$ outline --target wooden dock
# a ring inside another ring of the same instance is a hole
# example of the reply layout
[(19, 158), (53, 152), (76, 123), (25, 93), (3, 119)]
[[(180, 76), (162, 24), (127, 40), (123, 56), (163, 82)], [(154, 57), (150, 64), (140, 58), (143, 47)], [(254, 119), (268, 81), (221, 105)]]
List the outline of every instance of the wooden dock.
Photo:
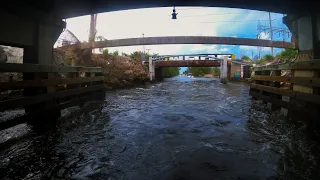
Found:
[(7, 82), (0, 82), (0, 93), (11, 91), (18, 91), (19, 96), (10, 97), (9, 93), (8, 98), (0, 100), (0, 112), (16, 109), (24, 109), (26, 114), (21, 117), (11, 120), (7, 120), (0, 123), (0, 130), (5, 129), (24, 122), (26, 118), (24, 117), (30, 117), (40, 113), (46, 113), (51, 117), (56, 117), (60, 116), (60, 110), (76, 105), (82, 104), (86, 101), (90, 100), (93, 98), (98, 98), (103, 99), (105, 89), (103, 72), (100, 67), (59, 66), (52, 66), (33, 64), (14, 64), (4, 63), (0, 65), (0, 73), (10, 72), (23, 73), (23, 80), (19, 81), (13, 81), (9, 79)]
[[(250, 95), (255, 98), (271, 103), (274, 108), (278, 108), (280, 107), (289, 110), (289, 115), (299, 113), (305, 115), (314, 119), (318, 117), (320, 108), (320, 94), (319, 90), (320, 84), (320, 60), (313, 60), (309, 61), (300, 61), (293, 63), (289, 63), (281, 64), (252, 67), (255, 74), (253, 78), (252, 76), (253, 82), (250, 88)], [(306, 75), (301, 76), (302, 73), (299, 74), (294, 71), (299, 71), (309, 75), (311, 71), (315, 76), (311, 77)], [(301, 89), (294, 88), (295, 86)]]

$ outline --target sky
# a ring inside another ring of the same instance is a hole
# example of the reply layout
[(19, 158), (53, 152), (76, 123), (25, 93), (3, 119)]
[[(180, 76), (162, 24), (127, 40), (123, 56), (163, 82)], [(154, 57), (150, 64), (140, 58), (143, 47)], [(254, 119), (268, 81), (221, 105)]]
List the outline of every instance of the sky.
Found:
[[(228, 37), (251, 38), (256, 39), (258, 35), (263, 39), (271, 39), (268, 31), (259, 33), (257, 29), (258, 23), (269, 28), (269, 12), (230, 8), (189, 7), (176, 7), (177, 16), (176, 20), (171, 19), (172, 7), (166, 8), (152, 8), (118, 11), (98, 14), (97, 23), (97, 36), (102, 36), (107, 39), (117, 39), (143, 37), (142, 32), (145, 37), (166, 36), (221, 36)], [(206, 53), (219, 53), (234, 54), (240, 59), (244, 54), (250, 57), (258, 55), (271, 54), (270, 48), (266, 48), (249, 46), (217, 45), (186, 44), (184, 45), (149, 45), (145, 46), (146, 51), (163, 55), (185, 54)], [(72, 32), (81, 41), (88, 41), (88, 34), (90, 25), (90, 16), (82, 16), (74, 18), (67, 19), (67, 29)], [(118, 50), (119, 52), (130, 53), (134, 51), (143, 51), (143, 46), (129, 46), (125, 47), (120, 47), (108, 48), (109, 52)], [(283, 14), (271, 13), (272, 25), (275, 28), (287, 28), (282, 22)], [(274, 32), (273, 36), (274, 40), (282, 40), (291, 41), (288, 34), (283, 35)], [(282, 49), (274, 48), (275, 54), (283, 50)]]

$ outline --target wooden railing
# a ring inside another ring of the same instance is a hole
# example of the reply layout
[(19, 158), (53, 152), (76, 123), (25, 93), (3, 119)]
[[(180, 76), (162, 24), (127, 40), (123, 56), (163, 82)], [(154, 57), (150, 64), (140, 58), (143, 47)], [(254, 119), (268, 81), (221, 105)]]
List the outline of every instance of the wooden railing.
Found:
[[(255, 73), (254, 77), (252, 77), (253, 81), (250, 88), (250, 95), (257, 99), (260, 99), (266, 102), (271, 103), (273, 107), (282, 107), (289, 110), (298, 111), (303, 113), (314, 117), (319, 114), (320, 106), (320, 97), (319, 93), (320, 81), (319, 73), (320, 69), (320, 60), (313, 60), (311, 61), (299, 61), (295, 63), (289, 63), (283, 64), (254, 67), (253, 70)], [(299, 73), (295, 73), (295, 71), (299, 71)]]
[[(5, 63), (0, 65), (0, 73), (10, 72), (23, 73), (23, 80), (15, 81), (10, 80), (6, 82), (0, 82), (0, 92), (13, 91), (19, 91), (18, 96), (10, 97), (10, 93), (5, 100), (0, 100), (0, 112), (13, 109), (24, 108), (25, 110), (25, 116), (33, 115), (39, 112), (45, 112), (60, 111), (62, 109), (75, 105), (80, 104), (95, 97), (98, 94), (102, 95), (105, 88), (104, 83), (104, 78), (101, 67), (85, 67), (63, 66), (51, 66), (32, 64), (11, 64)], [(14, 125), (21, 123), (22, 118), (17, 118), (16, 120), (10, 121), (10, 120), (0, 123), (0, 130), (5, 129)]]

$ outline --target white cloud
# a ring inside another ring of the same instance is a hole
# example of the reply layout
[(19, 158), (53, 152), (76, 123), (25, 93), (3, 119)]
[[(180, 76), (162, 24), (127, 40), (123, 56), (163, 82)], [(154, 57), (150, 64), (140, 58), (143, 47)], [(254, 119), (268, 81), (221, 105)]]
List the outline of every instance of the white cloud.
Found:
[(216, 45), (209, 45), (195, 44), (196, 45), (191, 45), (190, 50), (193, 53), (204, 53), (211, 52), (216, 50)]
[[(178, 14), (178, 20), (171, 20), (172, 6), (165, 8), (154, 8), (119, 11), (99, 14), (97, 20), (97, 35), (101, 35), (107, 39), (116, 39), (141, 37), (144, 32), (145, 37), (160, 36), (228, 36), (236, 38), (239, 37), (256, 37), (255, 31), (251, 31), (256, 28), (257, 20), (268, 19), (268, 13), (264, 12), (230, 8), (189, 7), (176, 7)], [(239, 52), (239, 46), (233, 48), (233, 46), (213, 45), (192, 45), (151, 45), (145, 46), (145, 49), (151, 49), (150, 53), (168, 54), (207, 53), (224, 53), (228, 52), (232, 53)], [(80, 41), (87, 41), (88, 39), (90, 16), (76, 17), (78, 18), (67, 19), (67, 28), (76, 35)], [(143, 46), (129, 46), (123, 47), (108, 48), (110, 52), (117, 50), (121, 52), (130, 53), (134, 51), (143, 51)], [(258, 47), (246, 46), (240, 46), (240, 51), (256, 52)], [(259, 35), (264, 39), (269, 39), (268, 34), (264, 33)]]
[(245, 51), (253, 51), (257, 50), (257, 47), (253, 46), (240, 46), (240, 50)]
[(269, 34), (265, 33), (266, 32), (261, 32), (259, 35), (259, 39), (269, 39)]
[(227, 48), (222, 48), (218, 50), (220, 51), (218, 52), (228, 52), (230, 50)]

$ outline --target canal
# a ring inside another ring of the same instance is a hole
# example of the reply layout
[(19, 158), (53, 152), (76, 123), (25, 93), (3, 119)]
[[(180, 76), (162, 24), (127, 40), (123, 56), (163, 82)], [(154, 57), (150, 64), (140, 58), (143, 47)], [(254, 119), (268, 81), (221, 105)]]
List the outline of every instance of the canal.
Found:
[(305, 140), (299, 131), (293, 130), (290, 124), (285, 123), (285, 118), (281, 116), (280, 110), (272, 110), (268, 105), (257, 101), (253, 101), (249, 95), (249, 86), (244, 83), (238, 83), (220, 84), (218, 79), (212, 78), (190, 78), (183, 76), (167, 79), (163, 82), (136, 88), (106, 92), (106, 99), (102, 102), (93, 102), (89, 103), (81, 109), (73, 108), (65, 111), (56, 128), (51, 128), (42, 132), (37, 132), (25, 124), (0, 133), (2, 141), (9, 139), (17, 134), (22, 135), (11, 143), (5, 142), (1, 145), (0, 158), (0, 179), (103, 179), (108, 180), (125, 179), (140, 180), (145, 179), (199, 180), (204, 179), (227, 180), (251, 180), (294, 179), (313, 179), (313, 169), (318, 167), (310, 148), (300, 148), (312, 146), (312, 141)]

